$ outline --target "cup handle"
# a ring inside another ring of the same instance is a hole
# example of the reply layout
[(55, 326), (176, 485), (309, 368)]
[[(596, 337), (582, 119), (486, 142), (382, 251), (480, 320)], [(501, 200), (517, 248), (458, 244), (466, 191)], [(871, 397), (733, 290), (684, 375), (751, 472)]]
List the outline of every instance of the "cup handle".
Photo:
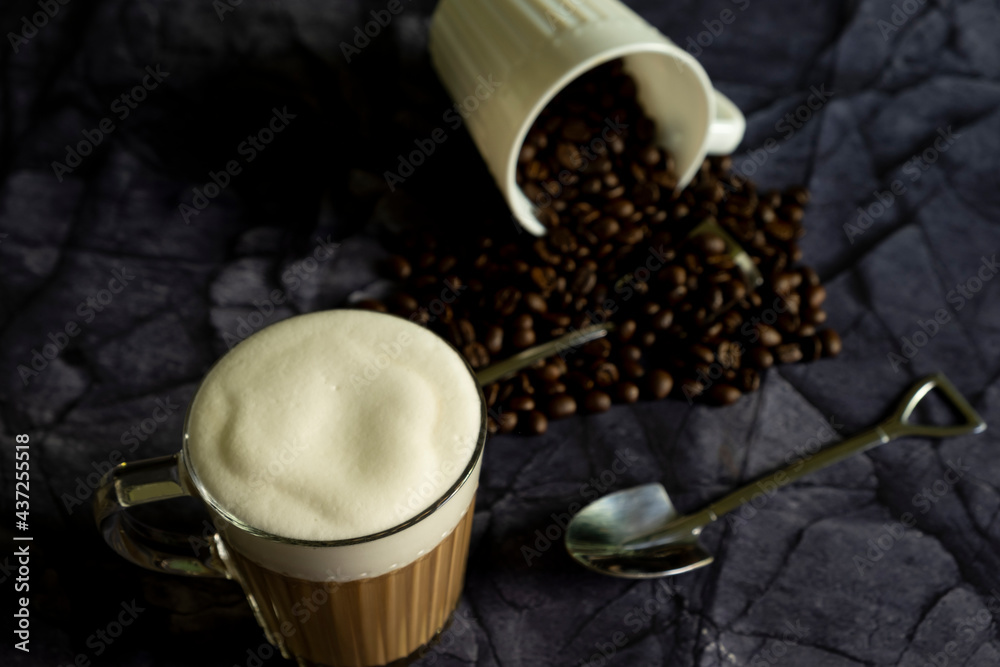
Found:
[(140, 566), (156, 571), (195, 576), (231, 578), (219, 554), (217, 533), (209, 538), (208, 553), (201, 559), (192, 548), (193, 537), (185, 534), (153, 528), (130, 517), (125, 510), (133, 506), (190, 495), (181, 480), (178, 467), (179, 453), (170, 456), (120, 464), (108, 472), (102, 479), (94, 500), (95, 519), (108, 545), (124, 558)]
[(712, 90), (715, 100), (716, 114), (709, 127), (707, 147), (707, 154), (714, 155), (727, 155), (732, 153), (736, 150), (743, 138), (746, 127), (746, 120), (739, 108), (728, 98), (717, 90)]

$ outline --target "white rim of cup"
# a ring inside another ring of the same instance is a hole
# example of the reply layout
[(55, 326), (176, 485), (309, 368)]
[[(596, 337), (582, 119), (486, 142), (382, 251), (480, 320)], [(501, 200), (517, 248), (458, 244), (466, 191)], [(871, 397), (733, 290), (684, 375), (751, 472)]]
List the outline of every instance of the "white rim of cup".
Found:
[[(705, 70), (695, 58), (672, 43), (652, 42), (637, 42), (602, 52), (583, 61), (569, 70), (535, 103), (518, 132), (505, 169), (508, 194), (515, 218), (527, 231), (538, 236), (545, 236), (549, 230), (534, 215), (536, 205), (529, 200), (516, 180), (518, 160), (520, 152), (528, 133), (538, 117), (548, 104), (573, 81), (587, 72), (615, 59), (645, 53), (659, 54), (673, 59), (691, 71), (698, 78), (706, 98), (706, 131), (696, 153), (702, 154), (707, 146), (715, 109), (714, 88)], [(524, 203), (526, 208), (524, 220), (518, 213), (513, 202)], [(684, 178), (694, 165), (689, 165), (678, 177), (678, 184), (690, 179)]]

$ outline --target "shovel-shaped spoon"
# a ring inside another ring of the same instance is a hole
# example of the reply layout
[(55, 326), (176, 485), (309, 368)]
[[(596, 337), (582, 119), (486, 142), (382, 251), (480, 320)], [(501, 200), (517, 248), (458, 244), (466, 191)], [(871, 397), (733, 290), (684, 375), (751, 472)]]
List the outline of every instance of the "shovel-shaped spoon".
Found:
[[(966, 400), (943, 374), (934, 374), (923, 379), (908, 391), (893, 414), (875, 428), (820, 451), (811, 457), (743, 486), (695, 513), (679, 516), (663, 486), (656, 482), (612, 493), (591, 503), (574, 516), (567, 529), (565, 540), (569, 554), (585, 566), (600, 573), (627, 578), (649, 578), (675, 575), (708, 565), (714, 559), (696, 540), (705, 526), (746, 503), (764, 488), (775, 489), (851, 456), (904, 436), (945, 437), (984, 432), (986, 424)], [(921, 400), (934, 388), (938, 388), (965, 421), (945, 426), (925, 425), (911, 422), (910, 417)]]

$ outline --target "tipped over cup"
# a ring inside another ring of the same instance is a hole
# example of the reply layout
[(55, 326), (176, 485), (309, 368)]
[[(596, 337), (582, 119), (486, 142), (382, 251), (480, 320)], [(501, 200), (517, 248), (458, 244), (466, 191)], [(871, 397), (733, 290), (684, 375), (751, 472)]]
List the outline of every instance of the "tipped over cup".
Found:
[(536, 216), (536, 208), (516, 183), (517, 160), (525, 138), (539, 114), (560, 91), (579, 76), (603, 63), (619, 58), (636, 83), (639, 103), (657, 125), (656, 144), (670, 152), (676, 164), (679, 189), (688, 185), (706, 156), (732, 154), (742, 140), (746, 122), (738, 107), (714, 88), (703, 67), (691, 56), (618, 0), (441, 0), (430, 25), (429, 46), (433, 65), (452, 99), (461, 106), (470, 96), (476, 100), (475, 110), (465, 115), (466, 126), (518, 223), (534, 235), (545, 235), (546, 229)]

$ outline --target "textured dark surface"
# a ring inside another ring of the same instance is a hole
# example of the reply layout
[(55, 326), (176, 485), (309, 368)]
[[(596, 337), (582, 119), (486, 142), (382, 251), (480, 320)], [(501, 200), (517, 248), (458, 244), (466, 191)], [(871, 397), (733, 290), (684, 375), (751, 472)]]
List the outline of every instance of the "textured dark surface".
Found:
[[(944, 441), (909, 439), (850, 460), (783, 490), (745, 520), (712, 525), (702, 539), (717, 557), (711, 567), (659, 583), (607, 579), (575, 567), (558, 543), (546, 550), (536, 531), (562, 537), (555, 515), (590, 497), (621, 449), (636, 459), (609, 487), (662, 480), (683, 510), (693, 508), (774, 467), (832, 429), (850, 435), (878, 419), (914, 377), (944, 369), (989, 422), (1000, 428), (1000, 279), (987, 280), (971, 298), (955, 296), (1000, 248), (1000, 7), (993, 1), (900, 3), (893, 32), (891, 2), (743, 2), (631, 2), (643, 15), (683, 46), (728, 8), (735, 17), (700, 55), (711, 77), (749, 116), (742, 156), (767, 157), (753, 176), (764, 188), (806, 183), (813, 193), (802, 248), (828, 284), (830, 321), (845, 337), (840, 358), (769, 371), (761, 391), (724, 410), (663, 401), (555, 423), (542, 438), (496, 437), (488, 444), (461, 617), (425, 664), (520, 665), (602, 663), (637, 665), (987, 666), (1000, 664), (1000, 495), (996, 432)], [(0, 44), (0, 394), (3, 432), (0, 571), (5, 611), (12, 599), (13, 435), (32, 436), (32, 652), (24, 655), (5, 634), (0, 659), (4, 665), (64, 665), (81, 655), (96, 665), (247, 665), (264, 640), (235, 585), (150, 574), (120, 560), (99, 540), (87, 504), (67, 506), (64, 497), (117, 450), (133, 461), (178, 450), (183, 410), (204, 370), (227, 348), (224, 340), (271, 290), (285, 289), (290, 304), (268, 318), (338, 305), (372, 281), (385, 234), (433, 216), (465, 225), (506, 224), (504, 209), (467, 135), (457, 130), (400, 191), (387, 193), (381, 174), (397, 164), (394, 156), (434, 130), (449, 105), (426, 57), (426, 26), (433, 3), (416, 1), (348, 65), (338, 46), (379, 2), (243, 2), (221, 20), (210, 2), (72, 0), (26, 44)], [(237, 153), (238, 144), (285, 106), (298, 117), (205, 211), (185, 225), (177, 207)], [(117, 128), (60, 183), (51, 165), (107, 115)], [(16, 370), (71, 320), (82, 330), (48, 367), (24, 383)], [(898, 178), (906, 191), (851, 244), (843, 228)], [(110, 104), (157, 65), (171, 74), (122, 121)], [(134, 599), (146, 611), (100, 656), (91, 635)], [(281, 277), (328, 235), (343, 246), (295, 286)], [(121, 435), (152, 415), (158, 399), (181, 406), (132, 452)], [(116, 267), (136, 276), (101, 313), (78, 306), (107, 286)], [(779, 123), (821, 85), (834, 94), (800, 129)], [(955, 141), (922, 173), (905, 164), (950, 128)], [(6, 1), (0, 11), (2, 33), (18, 30), (34, 3)], [(895, 372), (886, 355), (900, 352), (903, 336), (927, 343)], [(929, 341), (913, 334), (942, 308), (946, 321)], [(963, 471), (955, 485), (943, 482), (950, 461)], [(917, 523), (901, 532), (895, 523), (909, 511)]]

